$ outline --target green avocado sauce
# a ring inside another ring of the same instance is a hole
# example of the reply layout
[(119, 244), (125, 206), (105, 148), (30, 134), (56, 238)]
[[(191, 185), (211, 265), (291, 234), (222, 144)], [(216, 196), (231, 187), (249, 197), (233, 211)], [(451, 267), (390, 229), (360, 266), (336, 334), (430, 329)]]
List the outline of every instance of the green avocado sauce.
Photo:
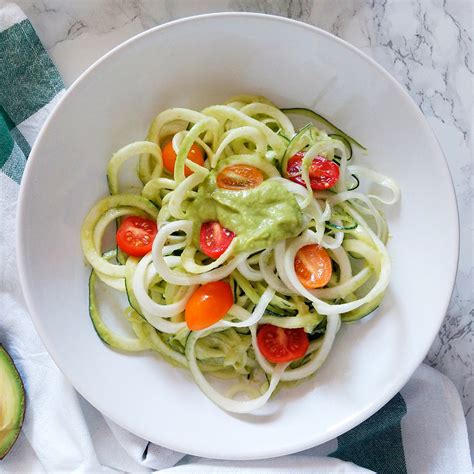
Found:
[(245, 252), (254, 252), (274, 245), (280, 241), (297, 235), (301, 232), (303, 219), (302, 213), (294, 195), (290, 192), (280, 183), (273, 181), (266, 181), (254, 188), (238, 191), (217, 188), (215, 174), (211, 173), (199, 187), (196, 199), (191, 203), (186, 212), (186, 217), (193, 221), (193, 243), (199, 249), (199, 236), (202, 223), (210, 221), (218, 221), (222, 226), (236, 233), (234, 253)]

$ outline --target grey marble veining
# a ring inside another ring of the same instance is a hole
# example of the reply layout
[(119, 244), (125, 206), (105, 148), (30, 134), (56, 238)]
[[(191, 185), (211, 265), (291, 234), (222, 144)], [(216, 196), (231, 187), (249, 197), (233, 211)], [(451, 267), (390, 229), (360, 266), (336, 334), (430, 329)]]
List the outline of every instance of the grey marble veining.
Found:
[(456, 190), (460, 214), (461, 250), (456, 285), (445, 321), (427, 357), (427, 362), (449, 376), (460, 392), (472, 440), (474, 436), (474, 380), (473, 369), (474, 263), (472, 249), (474, 238), (473, 210), (474, 190), (472, 148), (473, 72), (473, 3), (469, 0), (205, 0), (67, 0), (17, 0), (18, 4), (24, 9), (68, 84), (84, 69), (115, 45), (148, 28), (180, 17), (219, 11), (245, 11), (262, 12), (289, 17), (318, 26), (350, 42), (375, 59), (402, 84), (423, 112), (437, 136), (447, 157)]

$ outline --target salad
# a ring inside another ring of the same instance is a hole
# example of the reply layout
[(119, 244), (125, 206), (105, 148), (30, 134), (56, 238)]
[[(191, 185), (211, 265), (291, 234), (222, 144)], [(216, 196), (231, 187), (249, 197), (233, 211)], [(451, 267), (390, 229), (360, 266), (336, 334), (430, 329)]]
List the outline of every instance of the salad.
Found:
[[(89, 284), (90, 318), (99, 337), (111, 347), (130, 352), (153, 350), (172, 364), (188, 369), (200, 389), (221, 408), (234, 413), (248, 413), (264, 405), (278, 386), (312, 377), (328, 357), (341, 323), (362, 319), (379, 306), (389, 282), (391, 264), (386, 245), (389, 236), (386, 220), (377, 205), (396, 203), (401, 191), (391, 178), (355, 163), (354, 150), (366, 152), (361, 144), (315, 112), (304, 108), (280, 109), (264, 97), (242, 95), (200, 111), (176, 107), (159, 113), (151, 124), (146, 140), (132, 143), (117, 151), (108, 162), (107, 176), (110, 195), (99, 201), (86, 216), (81, 231), (82, 250), (92, 269)], [(100, 315), (96, 290), (100, 283), (126, 294), (129, 305), (123, 312), (135, 336), (124, 336), (109, 328)], [(142, 185), (139, 193), (120, 189), (119, 173), (123, 163), (138, 156), (137, 173)], [(115, 222), (117, 226), (114, 248), (103, 250), (105, 229)], [(226, 390), (217, 390), (215, 378), (229, 379)], [(306, 124), (297, 130), (289, 117), (303, 119)], [(361, 192), (376, 186), (380, 193)]]

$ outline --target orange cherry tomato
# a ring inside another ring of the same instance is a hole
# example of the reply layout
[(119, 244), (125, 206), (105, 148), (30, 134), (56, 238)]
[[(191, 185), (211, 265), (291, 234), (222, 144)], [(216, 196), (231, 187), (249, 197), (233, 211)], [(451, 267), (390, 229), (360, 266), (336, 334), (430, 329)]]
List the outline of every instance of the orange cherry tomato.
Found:
[(300, 248), (295, 257), (294, 266), (296, 274), (298, 278), (304, 287), (311, 289), (319, 288), (325, 286), (330, 280), (332, 273), (332, 264), (330, 256), (325, 249), (320, 246), (315, 244), (311, 244)]
[[(163, 167), (170, 173), (173, 174), (177, 155), (174, 150), (172, 144), (172, 139), (165, 144), (162, 150)], [(199, 147), (195, 144), (193, 144), (187, 156), (187, 158), (196, 163), (200, 165), (204, 165), (204, 158), (203, 153)], [(185, 167), (185, 176), (190, 176), (193, 172), (187, 167)]]
[(264, 324), (258, 329), (257, 336), (257, 341), (258, 347), (263, 356), (269, 361), (275, 363), (280, 363), (289, 362), (303, 357), (308, 349), (309, 345), (309, 339), (303, 328), (292, 329), (282, 328), (269, 324)]
[(217, 187), (232, 190), (240, 190), (257, 187), (263, 182), (263, 174), (259, 169), (249, 165), (235, 165), (224, 168), (217, 176)]
[(124, 252), (129, 255), (139, 257), (143, 256), (150, 252), (152, 248), (153, 241), (157, 233), (157, 226), (154, 221), (137, 216), (131, 216), (124, 218), (116, 234), (116, 239), (118, 247)]
[(194, 331), (204, 329), (212, 325), (222, 319), (233, 305), (233, 295), (229, 283), (222, 281), (215, 281), (203, 285), (195, 291), (187, 303), (185, 310), (185, 320), (189, 329)]

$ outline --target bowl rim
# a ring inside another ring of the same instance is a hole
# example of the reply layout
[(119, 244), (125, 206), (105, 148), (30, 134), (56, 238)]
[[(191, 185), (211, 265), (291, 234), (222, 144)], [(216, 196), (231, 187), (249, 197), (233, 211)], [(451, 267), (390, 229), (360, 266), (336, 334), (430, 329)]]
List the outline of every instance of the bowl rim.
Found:
[[(78, 76), (62, 96), (44, 123), (33, 145), (22, 177), (18, 199), (16, 219), (16, 256), (20, 283), (26, 305), (36, 330), (53, 361), (77, 392), (95, 407), (99, 405), (90, 400), (97, 401), (83, 387), (79, 390), (70, 377), (63, 369), (60, 360), (48, 335), (42, 328), (39, 308), (35, 306), (27, 279), (28, 268), (22, 243), (27, 237), (24, 222), (25, 209), (27, 205), (27, 190), (34, 177), (32, 164), (35, 159), (39, 146), (51, 123), (74, 89), (100, 64), (141, 38), (180, 24), (212, 19), (243, 17), (286, 24), (293, 27), (302, 28), (335, 42), (358, 56), (385, 77), (394, 87), (397, 92), (410, 106), (420, 125), (424, 128), (433, 148), (438, 150), (450, 181), (448, 188), (451, 211), (457, 223), (456, 227), (453, 231), (455, 239), (449, 243), (452, 247), (453, 259), (446, 300), (435, 322), (437, 328), (432, 337), (426, 340), (420, 357), (412, 362), (409, 369), (395, 377), (369, 406), (327, 430), (324, 435), (319, 434), (309, 438), (291, 441), (263, 451), (257, 456), (237, 455), (234, 449), (223, 450), (220, 446), (220, 452), (194, 450), (186, 446), (186, 454), (210, 458), (233, 460), (250, 460), (271, 458), (291, 454), (314, 447), (338, 437), (366, 420), (386, 404), (408, 381), (423, 360), (433, 343), (445, 317), (454, 289), (459, 257), (459, 214), (452, 176), (444, 153), (437, 138), (420, 109), (402, 85), (378, 63), (372, 58), (348, 42), (318, 27), (294, 19), (261, 13), (243, 12), (219, 12), (189, 16), (171, 21), (146, 30), (126, 40), (113, 48), (97, 60)], [(102, 406), (98, 410), (120, 426), (134, 434), (148, 440), (148, 435), (124, 423)], [(182, 446), (177, 442), (163, 444), (158, 441), (156, 443), (169, 449), (183, 452)]]

